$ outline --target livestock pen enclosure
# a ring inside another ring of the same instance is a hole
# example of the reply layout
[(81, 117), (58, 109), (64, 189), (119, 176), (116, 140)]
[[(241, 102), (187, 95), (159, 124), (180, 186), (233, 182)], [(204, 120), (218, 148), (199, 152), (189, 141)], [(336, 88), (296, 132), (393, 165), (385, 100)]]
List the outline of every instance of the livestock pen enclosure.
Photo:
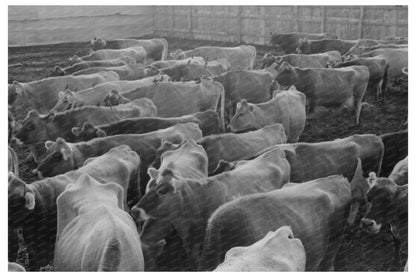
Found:
[[(407, 37), (407, 7), (393, 7), (389, 8), (373, 6), (366, 7), (342, 6), (338, 10), (334, 7), (302, 6), (272, 7), (243, 6), (227, 7), (222, 14), (218, 12), (219, 7), (188, 6), (181, 8), (177, 6), (154, 7), (144, 6), (139, 9), (123, 9), (121, 16), (126, 24), (123, 28), (122, 37), (117, 36), (117, 28), (111, 29), (111, 35), (107, 30), (102, 33), (107, 39), (124, 38), (148, 39), (161, 36), (168, 41), (169, 53), (177, 49), (187, 50), (202, 46), (215, 46), (230, 47), (246, 44), (254, 45), (257, 51), (254, 69), (259, 69), (265, 54), (269, 52), (275, 52), (274, 46), (267, 44), (270, 40), (270, 32), (334, 32), (342, 39), (356, 39), (360, 38), (381, 39), (389, 35)], [(384, 103), (375, 100), (375, 95), (366, 93), (359, 126), (355, 124), (353, 112), (346, 109), (318, 107), (313, 116), (307, 116), (305, 128), (298, 142), (315, 142), (330, 141), (356, 134), (373, 134), (378, 135), (406, 130), (408, 125), (408, 91), (407, 78), (396, 79), (386, 93)], [(30, 30), (27, 23), (22, 23), (23, 17), (19, 18), (17, 8), (13, 7), (9, 13), (9, 21), (13, 19), (14, 29), (9, 29), (8, 68), (8, 83), (19, 82), (29, 82), (49, 77), (55, 66), (66, 67), (69, 58), (74, 55), (80, 56), (88, 55), (92, 44), (86, 40), (85, 33), (101, 33), (92, 27), (87, 25), (82, 31), (83, 37), (75, 42), (62, 42), (68, 39), (73, 40), (75, 25), (65, 37), (60, 34), (64, 29), (54, 30), (53, 38), (44, 35), (42, 31), (46, 26), (41, 17), (34, 19), (39, 25), (39, 37), (25, 36)], [(379, 234), (368, 234), (360, 228), (359, 218), (363, 217), (365, 210), (361, 207), (354, 226), (346, 228), (341, 247), (335, 259), (335, 271), (402, 271), (407, 261), (407, 237), (401, 251), (401, 264), (395, 264), (392, 259), (393, 242), (388, 228), (383, 228)], [(37, 166), (33, 160), (28, 158), (30, 151), (28, 146), (13, 144), (12, 148), (17, 152), (20, 178), (28, 184), (40, 179), (33, 171)], [(16, 261), (27, 268), (29, 261), (25, 240), (19, 235), (19, 249)], [(158, 269), (162, 271), (183, 270), (168, 261)], [(379, 11), (385, 12), (385, 21), (376, 19)], [(134, 17), (139, 17), (143, 28), (135, 26)], [(106, 14), (98, 10), (96, 15), (105, 21)], [(209, 21), (218, 21), (213, 29), (208, 28)], [(119, 14), (110, 16), (111, 22), (117, 22)], [(41, 269), (47, 271), (53, 270), (53, 263)], [(58, 19), (48, 19), (50, 24), (53, 20), (66, 20), (57, 16)], [(380, 26), (375, 32), (370, 26)], [(289, 17), (298, 19), (289, 22)], [(82, 18), (88, 25), (89, 19)], [(229, 31), (220, 29), (229, 27)], [(26, 12), (33, 10), (26, 7)], [(21, 29), (19, 24), (25, 24)]]

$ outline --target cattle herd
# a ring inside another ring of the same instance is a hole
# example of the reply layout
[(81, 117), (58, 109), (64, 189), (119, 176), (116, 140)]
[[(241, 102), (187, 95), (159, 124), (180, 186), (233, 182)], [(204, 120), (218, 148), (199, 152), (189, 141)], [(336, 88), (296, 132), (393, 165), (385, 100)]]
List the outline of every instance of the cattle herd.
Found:
[[(400, 249), (407, 240), (407, 130), (382, 135), (362, 134), (316, 143), (298, 142), (307, 120), (315, 114), (317, 106), (351, 110), (351, 117), (358, 126), (366, 96), (374, 94), (376, 105), (383, 105), (386, 92), (396, 79), (407, 75), (408, 50), (406, 38), (342, 40), (331, 34), (272, 34), (270, 43), (276, 51), (265, 55), (259, 68), (254, 68), (257, 52), (254, 46), (221, 47), (205, 46), (186, 51), (178, 49), (168, 55), (168, 41), (162, 38), (142, 40), (122, 39), (110, 41), (94, 38), (89, 55), (71, 57), (66, 68), (54, 67), (49, 78), (24, 83), (15, 81), (8, 86), (9, 115), (8, 237), (9, 271), (25, 271), (23, 267), (15, 263), (21, 235), (26, 243), (29, 260), (26, 270), (36, 271), (52, 262), (55, 271), (158, 271), (162, 265), (174, 261), (175, 267), (190, 271), (333, 271), (335, 259), (346, 229), (357, 224), (363, 232), (378, 234), (382, 228), (389, 228), (392, 236), (391, 259), (400, 264)], [(23, 144), (28, 147), (38, 167), (32, 171), (40, 177), (38, 181), (27, 183), (19, 173), (19, 162), (13, 147)], [(367, 211), (362, 218), (357, 217), (360, 206)]]

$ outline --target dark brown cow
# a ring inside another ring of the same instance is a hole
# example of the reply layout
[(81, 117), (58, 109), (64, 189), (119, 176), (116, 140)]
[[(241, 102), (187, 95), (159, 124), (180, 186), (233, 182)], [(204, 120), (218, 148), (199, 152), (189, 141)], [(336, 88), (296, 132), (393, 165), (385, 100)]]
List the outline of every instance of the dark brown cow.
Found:
[(339, 61), (341, 60), (341, 54), (337, 51), (331, 51), (323, 53), (305, 55), (307, 54), (291, 54), (279, 56), (274, 56), (270, 53), (266, 53), (262, 61), (262, 68), (268, 67), (275, 62), (279, 67), (283, 62), (287, 62), (293, 66), (304, 68), (324, 68), (329, 63)]
[(328, 107), (338, 107), (346, 106), (351, 109), (355, 109), (355, 123), (359, 124), (362, 105), (362, 101), (366, 91), (369, 78), (369, 71), (367, 67), (363, 66), (353, 66), (345, 68), (336, 69), (318, 68), (301, 68), (293, 67), (289, 64), (285, 62), (279, 68), (276, 80), (279, 84), (286, 86), (294, 85), (300, 92), (304, 93), (308, 101), (309, 112), (313, 113), (316, 105), (320, 105)]
[(241, 196), (258, 192), (270, 191), (281, 187), (288, 181), (290, 168), (282, 151), (276, 148), (250, 161), (240, 161), (234, 170), (201, 180), (183, 178), (171, 170), (165, 168), (154, 183), (149, 183), (146, 194), (133, 209), (138, 218), (145, 219), (150, 217), (169, 221), (178, 232), (183, 241), (185, 247), (194, 261), (198, 262), (199, 251), (202, 244), (206, 226), (209, 216), (221, 205)]
[(51, 73), (51, 76), (60, 76), (69, 75), (75, 72), (83, 70), (90, 68), (99, 67), (113, 67), (120, 66), (128, 64), (136, 64), (135, 60), (129, 57), (123, 57), (119, 58), (110, 60), (94, 61), (85, 61), (78, 63), (72, 65), (64, 68), (58, 67), (60, 66), (55, 66), (55, 67)]
[(102, 39), (98, 38), (93, 38), (91, 41), (92, 46), (92, 50), (94, 51), (105, 48), (112, 49), (123, 49), (135, 46), (142, 46), (146, 51), (148, 57), (155, 61), (162, 60), (166, 60), (167, 56), (168, 46), (168, 42), (163, 38), (157, 38), (145, 40), (129, 39), (119, 39), (110, 41), (106, 41)]
[(296, 53), (296, 49), (299, 44), (300, 39), (305, 39), (305, 38), (317, 40), (322, 39), (328, 38), (332, 39), (336, 39), (337, 37), (336, 35), (328, 33), (318, 33), (314, 34), (306, 33), (286, 33), (284, 34), (271, 34), (271, 39), (270, 44), (275, 45), (279, 45), (282, 50), (287, 54)]
[(334, 271), (334, 260), (342, 240), (344, 230), (346, 226), (352, 191), (357, 190), (359, 185), (353, 180), (350, 185), (347, 180), (341, 176), (337, 175), (298, 184), (290, 183), (277, 190), (249, 195), (239, 198), (220, 207), (211, 215), (208, 224), (198, 270), (207, 271), (215, 269), (217, 265), (224, 261), (225, 253), (233, 247), (249, 245), (257, 241), (270, 231), (286, 225), (291, 227), (293, 231), (302, 242), (306, 251), (306, 271)]
[(139, 117), (156, 116), (156, 108), (149, 99), (144, 98), (135, 100), (127, 104), (119, 105), (113, 108), (88, 106), (74, 109), (68, 111), (57, 113), (51, 113), (47, 115), (39, 115), (35, 110), (31, 110), (23, 121), (22, 126), (15, 136), (26, 144), (33, 144), (50, 140), (56, 140), (59, 136), (70, 142), (76, 141), (77, 137), (71, 132), (71, 128), (81, 126), (86, 122), (98, 125), (116, 122), (123, 119), (135, 117)]
[(388, 68), (389, 66), (385, 58), (376, 57), (364, 58), (359, 57), (353, 60), (343, 61), (345, 62), (340, 61), (333, 63), (329, 63), (329, 67), (338, 68), (359, 65), (366, 66), (369, 70), (370, 75), (367, 89), (375, 91), (375, 97), (376, 101), (382, 94), (383, 100), (386, 92), (387, 83), (388, 79)]
[(331, 51), (338, 51), (342, 55), (348, 52), (352, 47), (359, 42), (356, 40), (351, 40), (329, 39), (314, 40), (306, 39), (301, 39), (295, 51), (299, 54), (313, 54), (326, 52)]
[(29, 270), (33, 271), (47, 265), (53, 258), (57, 228), (57, 216), (56, 199), (65, 189), (67, 185), (76, 181), (82, 173), (87, 173), (101, 183), (114, 182), (122, 186), (125, 190), (125, 199), (130, 201), (136, 202), (139, 197), (138, 190), (140, 157), (128, 147), (124, 145), (113, 149), (99, 157), (87, 160), (83, 166), (77, 170), (68, 172), (64, 174), (27, 184), (21, 180), (15, 177), (9, 178), (8, 191), (8, 218), (9, 230), (15, 228), (22, 228), (24, 238), (28, 248), (29, 262)]
[(366, 194), (367, 206), (367, 210), (365, 215), (361, 222), (361, 227), (366, 231), (370, 233), (378, 233), (383, 226), (388, 226), (392, 234), (394, 245), (394, 254), (393, 256), (396, 263), (400, 263), (400, 248), (405, 239), (408, 237), (408, 185), (399, 186), (391, 180), (387, 178), (377, 178), (373, 172), (368, 179), (370, 188)]
[(74, 127), (71, 131), (76, 137), (75, 142), (83, 141), (87, 141), (94, 138), (114, 135), (119, 134), (141, 134), (167, 128), (179, 123), (193, 122), (198, 123), (204, 137), (213, 134), (217, 134), (221, 132), (221, 123), (218, 114), (212, 110), (208, 110), (206, 111), (174, 118), (158, 118), (154, 117), (142, 118), (126, 119), (112, 123), (103, 125), (95, 126), (89, 122), (84, 123), (82, 127)]

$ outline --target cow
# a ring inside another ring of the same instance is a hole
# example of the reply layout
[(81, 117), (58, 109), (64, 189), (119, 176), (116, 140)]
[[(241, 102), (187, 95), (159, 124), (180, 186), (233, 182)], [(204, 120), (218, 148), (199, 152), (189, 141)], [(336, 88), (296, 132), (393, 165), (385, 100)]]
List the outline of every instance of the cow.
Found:
[(169, 68), (176, 65), (187, 64), (196, 64), (203, 65), (206, 63), (202, 57), (192, 57), (188, 58), (180, 60), (170, 60), (156, 61), (145, 67), (149, 70), (152, 68), (163, 69)]
[(274, 56), (270, 53), (266, 53), (262, 60), (262, 68), (268, 67), (275, 62), (279, 67), (283, 62), (287, 62), (293, 66), (304, 68), (321, 68), (325, 67), (329, 63), (339, 61), (341, 60), (341, 54), (337, 51), (327, 51), (329, 52), (308, 55), (304, 54), (290, 54), (279, 56)]
[(208, 156), (209, 163), (208, 168), (209, 175), (211, 176), (221, 159), (230, 162), (239, 160), (255, 154), (264, 149), (274, 146), (278, 144), (282, 144), (286, 142), (286, 137), (283, 125), (278, 123), (272, 125), (266, 126), (258, 130), (239, 134), (228, 133), (217, 135), (212, 135), (204, 137), (198, 141), (204, 148)]
[(388, 77), (388, 71), (389, 65), (386, 60), (387, 59), (376, 57), (364, 58), (358, 57), (354, 59), (342, 62), (341, 60), (333, 63), (329, 63), (328, 66), (334, 68), (340, 68), (352, 66), (361, 65), (367, 67), (370, 75), (367, 89), (375, 91), (375, 100), (377, 101), (382, 94), (383, 96), (383, 100), (386, 92), (387, 83)]
[(380, 172), (378, 176), (383, 177), (388, 177), (391, 173), (395, 165), (401, 160), (408, 156), (408, 130), (383, 134), (379, 136), (382, 140), (384, 147), (384, 154), (381, 168)]
[(306, 109), (305, 111), (306, 98), (304, 94), (295, 89), (291, 89), (287, 91), (274, 91), (275, 95), (273, 99), (261, 104), (253, 104), (249, 103), (244, 99), (237, 104), (236, 112), (228, 127), (232, 132), (243, 132), (248, 130), (259, 129), (265, 126), (277, 123), (281, 123), (284, 127), (288, 143), (297, 142), (304, 129), (306, 120)]
[(22, 228), (24, 238), (27, 245), (29, 258), (29, 271), (37, 270), (41, 267), (46, 266), (53, 258), (55, 241), (57, 230), (56, 199), (65, 189), (68, 184), (75, 181), (80, 177), (82, 173), (87, 173), (101, 183), (114, 182), (120, 185), (125, 189), (126, 207), (131, 207), (131, 201), (137, 201), (139, 197), (138, 190), (140, 157), (128, 147), (124, 145), (115, 148), (103, 155), (99, 157), (87, 160), (84, 166), (77, 170), (68, 172), (64, 174), (27, 184), (14, 176), (9, 176), (8, 193), (8, 219), (9, 229)]
[(102, 71), (112, 71), (116, 72), (119, 76), (120, 80), (137, 80), (146, 77), (145, 67), (141, 64), (125, 64), (125, 65), (114, 67), (94, 67), (85, 69), (71, 73), (75, 76), (91, 74), (96, 73)]
[(145, 97), (151, 99), (157, 108), (159, 118), (160, 117), (176, 117), (204, 111), (210, 109), (216, 110), (220, 106), (220, 116), (223, 128), (224, 116), (224, 87), (218, 82), (214, 81), (210, 78), (201, 78), (200, 83), (192, 82), (187, 83), (177, 82), (163, 82), (141, 86), (141, 87), (124, 92), (121, 95), (126, 98), (131, 100)]
[(63, 112), (55, 113), (51, 113), (47, 115), (39, 115), (37, 111), (31, 110), (23, 121), (21, 127), (15, 136), (26, 144), (32, 144), (49, 140), (56, 140), (59, 136), (70, 142), (76, 141), (77, 137), (72, 133), (71, 128), (81, 126), (86, 122), (93, 124), (99, 125), (117, 122), (122, 119), (152, 116), (156, 116), (157, 111), (151, 100), (144, 98), (137, 99), (130, 103), (116, 106), (113, 108), (87, 106), (74, 109)]
[(354, 55), (358, 55), (373, 51), (373, 50), (389, 48), (394, 49), (403, 49), (408, 48), (408, 45), (406, 44), (396, 45), (398, 44), (388, 44), (380, 43), (382, 44), (377, 44), (368, 46), (360, 45), (356, 45), (350, 49), (347, 53), (344, 54), (344, 56)]
[(166, 169), (160, 172), (156, 182), (149, 183), (146, 194), (132, 210), (136, 219), (141, 220), (152, 218), (169, 221), (177, 231), (183, 242), (186, 249), (194, 261), (197, 262), (205, 231), (205, 227), (209, 217), (219, 206), (241, 196), (258, 192), (270, 191), (279, 188), (289, 181), (290, 168), (283, 152), (276, 148), (250, 161), (241, 161), (233, 171), (228, 172), (200, 180), (182, 178), (172, 170)]
[(54, 259), (54, 270), (59, 271), (144, 271), (144, 261), (139, 234), (131, 217), (124, 211), (123, 196), (123, 189), (119, 184), (111, 182), (102, 184), (84, 172), (77, 181), (68, 185), (63, 193), (57, 197), (57, 235)]
[(352, 47), (356, 45), (360, 41), (354, 40), (350, 40), (330, 39), (312, 40), (305, 38), (307, 39), (300, 39), (298, 47), (296, 49), (297, 54), (313, 54), (326, 52), (331, 51), (338, 51), (342, 55), (348, 52)]
[[(147, 85), (148, 84), (155, 84), (160, 81), (169, 80), (169, 77), (165, 75), (160, 75), (162, 76), (151, 77), (133, 81), (122, 81), (110, 82), (103, 84), (95, 86), (95, 87), (78, 91), (72, 91), (67, 89), (58, 93), (58, 99), (55, 103), (55, 106), (50, 110), (56, 112), (63, 111), (77, 107), (88, 106), (105, 105), (104, 101), (109, 94), (119, 94), (124, 91), (128, 91), (132, 89)], [(122, 103), (126, 103), (131, 100), (124, 99)]]
[(343, 233), (346, 226), (352, 191), (356, 189), (356, 184), (338, 175), (332, 175), (327, 177), (303, 183), (288, 183), (283, 188), (267, 192), (251, 194), (225, 204), (218, 208), (211, 216), (208, 223), (198, 270), (207, 271), (213, 270), (222, 262), (227, 251), (236, 246), (243, 247), (254, 243), (262, 238), (270, 231), (283, 226), (291, 226), (292, 230), (303, 243), (306, 254), (305, 271), (334, 271), (334, 260), (343, 238)]
[(408, 184), (408, 158), (406, 155), (406, 158), (400, 161), (396, 164), (388, 178), (393, 181), (398, 185), (401, 186), (407, 184)]
[(196, 48), (192, 50), (184, 51), (178, 49), (170, 54), (171, 58), (175, 60), (179, 60), (187, 58), (194, 56), (202, 57), (206, 61), (210, 61), (217, 60), (222, 58), (228, 61), (231, 65), (231, 69), (246, 69), (250, 70), (253, 69), (256, 56), (256, 49), (254, 46), (246, 45), (239, 45), (241, 46), (231, 47), (205, 46)]
[(336, 35), (329, 33), (317, 33), (313, 34), (309, 33), (290, 33), (278, 34), (274, 33), (273, 35), (271, 32), (271, 37), (270, 44), (274, 45), (278, 45), (286, 54), (296, 53), (296, 49), (299, 43), (300, 39), (305, 39), (305, 38), (318, 40), (321, 39), (336, 39), (337, 37)]
[(239, 272), (254, 271), (258, 272), (269, 271), (277, 272), (284, 271), (305, 271), (306, 258), (305, 249), (300, 239), (294, 237), (293, 232), (289, 226), (283, 226), (274, 231), (269, 231), (265, 236), (265, 237), (250, 245), (245, 247), (241, 246), (234, 247), (227, 251), (224, 262), (217, 267), (214, 271), (221, 272)]
[(58, 92), (68, 89), (73, 91), (87, 89), (106, 82), (119, 80), (117, 73), (109, 71), (110, 72), (101, 72), (94, 74), (82, 76), (69, 76), (51, 77), (26, 83), (22, 83), (15, 81), (12, 84), (9, 89), (9, 104), (16, 107), (15, 119), (20, 119), (25, 116), (29, 109), (35, 109), (41, 113), (48, 113), (54, 106), (58, 100)]
[(408, 231), (408, 185), (399, 186), (391, 180), (383, 177), (377, 178), (375, 173), (371, 173), (368, 179), (370, 189), (367, 191), (366, 196), (367, 207), (365, 215), (361, 220), (361, 228), (367, 232), (375, 234), (379, 233), (382, 227), (387, 226), (389, 227), (393, 238), (394, 246), (394, 263), (400, 263), (400, 248), (403, 240), (407, 239)]
[(225, 108), (227, 115), (227, 123), (232, 118), (236, 104), (243, 99), (245, 99), (251, 103), (261, 103), (271, 99), (272, 88), (272, 84), (274, 80), (274, 76), (265, 70), (261, 71), (238, 70), (236, 71), (231, 71), (223, 73), (212, 78), (223, 85), (225, 94)]
[(119, 49), (103, 49), (91, 52), (90, 54), (85, 56), (79, 57), (75, 55), (70, 58), (68, 64), (70, 66), (76, 63), (79, 63), (83, 61), (109, 60), (125, 57), (131, 57), (137, 63), (146, 64), (147, 53), (145, 49), (141, 46), (134, 46), (129, 48)]
[(142, 46), (146, 51), (147, 57), (155, 61), (162, 60), (162, 61), (167, 59), (168, 43), (166, 39), (162, 38), (157, 38), (145, 40), (129, 39), (118, 39), (110, 41), (106, 41), (102, 39), (98, 38), (93, 38), (91, 41), (93, 51), (106, 48), (113, 49), (123, 49), (135, 46)]
[(335, 107), (346, 106), (355, 110), (355, 123), (359, 125), (362, 105), (362, 100), (364, 97), (369, 79), (369, 71), (367, 67), (363, 66), (353, 66), (345, 68), (334, 69), (322, 68), (300, 68), (291, 66), (289, 63), (285, 62), (279, 67), (276, 81), (280, 84), (286, 86), (294, 85), (299, 91), (305, 94), (308, 102), (308, 109), (309, 113), (313, 113), (316, 105), (321, 105), (327, 107)]
[(202, 76), (212, 77), (220, 74), (229, 70), (231, 66), (227, 60), (223, 59), (213, 60), (215, 61), (206, 62), (204, 65), (193, 63), (189, 60), (187, 64), (178, 64), (168, 68), (163, 69), (159, 69), (155, 67), (151, 67), (147, 72), (147, 76), (152, 76), (161, 74), (165, 74), (169, 76), (173, 81), (188, 81), (199, 80)]
[(13, 172), (13, 174), (17, 177), (19, 177), (19, 162), (18, 157), (15, 151), (9, 145), (8, 147), (8, 172)]
[(203, 136), (207, 136), (213, 134), (217, 134), (221, 132), (221, 126), (218, 114), (212, 110), (208, 110), (206, 111), (180, 117), (166, 118), (153, 117), (137, 118), (133, 118), (121, 120), (120, 121), (108, 124), (96, 126), (90, 122), (86, 122), (80, 127), (74, 127), (70, 130), (76, 137), (74, 142), (87, 141), (94, 138), (114, 135), (119, 134), (141, 134), (167, 128), (179, 123), (194, 122), (198, 124)]
[(46, 177), (53, 176), (72, 170), (79, 168), (83, 164), (86, 159), (104, 154), (113, 147), (124, 144), (129, 146), (141, 157), (141, 166), (140, 170), (141, 174), (141, 192), (144, 192), (147, 178), (146, 172), (149, 165), (154, 161), (156, 149), (160, 147), (162, 139), (163, 138), (174, 143), (180, 143), (187, 139), (192, 139), (197, 140), (201, 138), (202, 134), (196, 123), (189, 122), (187, 123), (177, 124), (171, 127), (144, 134), (124, 134), (97, 138), (87, 142), (69, 143), (65, 142), (62, 138), (58, 138), (56, 142), (50, 141), (45, 141), (45, 146), (47, 150), (45, 157), (38, 165), (34, 172)]
[(388, 64), (388, 68), (387, 72), (388, 76), (388, 87), (391, 88), (393, 80), (397, 79), (397, 78), (405, 76), (402, 71), (403, 67), (408, 67), (408, 48), (398, 49), (392, 49), (386, 48), (384, 49), (379, 49), (361, 54), (359, 57), (375, 57), (382, 58), (386, 60)]
[(113, 67), (122, 66), (128, 64), (134, 64), (136, 63), (134, 59), (130, 57), (122, 57), (115, 59), (109, 60), (87, 61), (83, 61), (64, 68), (58, 67), (60, 66), (55, 66), (51, 73), (51, 76), (60, 76), (69, 75), (75, 72), (83, 70), (90, 68), (101, 67)]
[(26, 271), (24, 267), (21, 265), (17, 263), (12, 262), (8, 262), (8, 272), (24, 272)]

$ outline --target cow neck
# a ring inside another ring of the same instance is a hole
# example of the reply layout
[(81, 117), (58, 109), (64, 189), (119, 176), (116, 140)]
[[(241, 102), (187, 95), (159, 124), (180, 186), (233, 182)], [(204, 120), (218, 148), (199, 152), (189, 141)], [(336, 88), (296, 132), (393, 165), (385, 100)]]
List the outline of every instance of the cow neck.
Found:
[(193, 258), (197, 258), (199, 254), (199, 248), (203, 241), (205, 232), (205, 228), (208, 220), (208, 216), (204, 210), (208, 203), (206, 202), (205, 193), (200, 181), (186, 180), (186, 185), (182, 185), (181, 191), (176, 193), (182, 193), (183, 198), (181, 215), (171, 221), (171, 222), (174, 227), (183, 241), (185, 249), (188, 250)]

